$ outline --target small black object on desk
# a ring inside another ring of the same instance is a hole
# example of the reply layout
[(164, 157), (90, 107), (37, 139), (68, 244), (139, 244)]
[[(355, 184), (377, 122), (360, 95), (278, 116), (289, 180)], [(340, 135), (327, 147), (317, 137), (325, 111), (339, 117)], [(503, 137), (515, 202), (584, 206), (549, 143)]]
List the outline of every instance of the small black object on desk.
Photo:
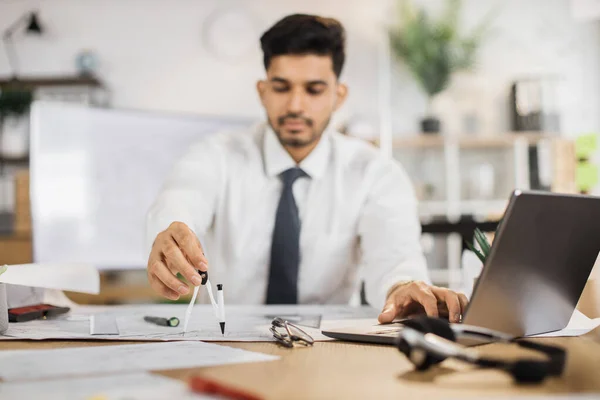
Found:
[(180, 321), (177, 317), (167, 318), (149, 316), (145, 316), (144, 319), (147, 322), (153, 323), (157, 325), (164, 326), (172, 327), (176, 327), (178, 326)]
[(70, 308), (68, 307), (61, 307), (48, 304), (37, 304), (28, 306), (12, 308), (8, 308), (9, 322), (25, 322), (37, 319), (44, 318), (42, 319), (51, 318), (69, 312)]

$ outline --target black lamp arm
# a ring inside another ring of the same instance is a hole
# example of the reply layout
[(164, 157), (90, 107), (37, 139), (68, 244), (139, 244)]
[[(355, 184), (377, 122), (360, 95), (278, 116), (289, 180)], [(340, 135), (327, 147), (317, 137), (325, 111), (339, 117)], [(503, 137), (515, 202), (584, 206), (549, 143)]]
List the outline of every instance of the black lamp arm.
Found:
[(17, 81), (18, 70), (17, 55), (13, 46), (12, 40), (12, 36), (18, 29), (22, 23), (31, 18), (35, 15), (35, 11), (31, 11), (23, 15), (7, 28), (3, 33), (2, 37), (4, 44), (5, 51), (13, 79)]
[(6, 29), (4, 30), (3, 35), (2, 37), (4, 41), (9, 40), (11, 37), (17, 30), (21, 24), (21, 23), (25, 21), (29, 18), (31, 18), (32, 14), (36, 14), (34, 13), (36, 12), (32, 11), (23, 15), (12, 24)]

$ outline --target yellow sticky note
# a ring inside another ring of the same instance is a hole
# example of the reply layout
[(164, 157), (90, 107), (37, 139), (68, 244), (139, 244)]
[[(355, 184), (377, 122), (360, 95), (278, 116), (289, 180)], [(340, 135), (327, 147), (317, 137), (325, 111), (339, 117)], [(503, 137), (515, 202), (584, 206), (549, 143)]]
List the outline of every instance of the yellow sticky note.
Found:
[(576, 184), (579, 191), (588, 191), (594, 187), (598, 182), (598, 166), (595, 165), (588, 162), (582, 162), (577, 165), (576, 174)]
[(598, 142), (598, 134), (585, 134), (587, 135), (582, 135), (578, 137), (575, 141), (576, 155), (578, 159), (587, 158), (596, 151)]

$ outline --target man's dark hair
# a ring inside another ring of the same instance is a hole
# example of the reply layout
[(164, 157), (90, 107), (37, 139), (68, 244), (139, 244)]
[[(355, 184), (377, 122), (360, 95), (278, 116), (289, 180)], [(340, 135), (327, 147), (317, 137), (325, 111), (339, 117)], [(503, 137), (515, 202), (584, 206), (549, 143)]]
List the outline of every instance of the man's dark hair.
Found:
[(282, 55), (331, 55), (334, 72), (338, 78), (340, 76), (345, 59), (345, 32), (343, 26), (336, 19), (303, 14), (294, 14), (286, 17), (279, 21), (261, 36), (260, 42), (264, 55), (264, 67), (268, 70), (272, 57)]

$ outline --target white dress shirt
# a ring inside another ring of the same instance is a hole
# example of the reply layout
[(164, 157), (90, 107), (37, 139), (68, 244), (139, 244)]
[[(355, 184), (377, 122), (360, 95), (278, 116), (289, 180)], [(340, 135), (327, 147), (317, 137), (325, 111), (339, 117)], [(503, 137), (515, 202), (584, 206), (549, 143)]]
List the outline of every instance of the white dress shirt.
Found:
[[(294, 182), (293, 191), (301, 222), (298, 288), (298, 302), (304, 304), (346, 304), (359, 289), (360, 282), (364, 280), (367, 301), (376, 308), (383, 306), (387, 292), (392, 285), (402, 280), (422, 280), (429, 282), (425, 260), (419, 243), (420, 233), (416, 198), (409, 178), (398, 163), (381, 156), (379, 150), (363, 141), (326, 130), (316, 148), (298, 165), (309, 175)], [(283, 185), (278, 174), (297, 165), (279, 142), (272, 129), (261, 125), (251, 131), (218, 134), (193, 145), (188, 152), (175, 166), (148, 214), (147, 225), (148, 243), (152, 244), (157, 234), (177, 220), (186, 223), (200, 239), (209, 262), (209, 275), (213, 283), (223, 283), (228, 304), (261, 304), (265, 302), (269, 274), (270, 252), (276, 211)]]

